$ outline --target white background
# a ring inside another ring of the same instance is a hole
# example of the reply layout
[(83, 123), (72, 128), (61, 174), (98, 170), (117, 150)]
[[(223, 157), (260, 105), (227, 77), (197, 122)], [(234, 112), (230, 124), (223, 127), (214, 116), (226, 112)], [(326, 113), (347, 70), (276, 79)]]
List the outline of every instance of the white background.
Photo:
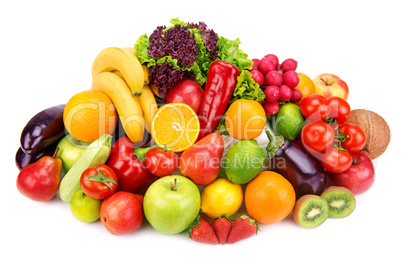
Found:
[[(400, 242), (402, 238), (400, 224), (402, 178), (400, 170), (400, 123), (402, 66), (401, 19), (398, 1), (336, 1), (329, 3), (322, 1), (264, 1), (258, 4), (251, 1), (181, 1), (67, 1), (62, 4), (58, 1), (2, 1), (0, 5), (0, 31), (1, 127), (2, 152), (1, 157), (0, 229), (1, 259), (9, 267), (155, 267), (160, 264), (169, 267), (208, 267), (221, 265), (235, 267), (257, 265), (267, 267), (361, 267), (368, 265), (386, 267), (401, 267)], [(317, 229), (307, 230), (297, 226), (290, 217), (275, 225), (263, 226), (257, 236), (232, 245), (208, 246), (191, 241), (185, 234), (172, 236), (159, 234), (147, 225), (134, 233), (119, 237), (109, 234), (101, 223), (85, 224), (74, 219), (67, 205), (57, 198), (47, 203), (39, 203), (29, 200), (18, 193), (15, 184), (18, 171), (14, 163), (14, 157), (19, 144), (21, 130), (32, 116), (45, 108), (66, 102), (73, 94), (91, 88), (91, 62), (101, 50), (110, 46), (131, 46), (142, 33), (150, 34), (158, 25), (166, 25), (173, 16), (191, 22), (204, 21), (219, 34), (227, 38), (241, 38), (241, 47), (252, 59), (270, 53), (276, 54), (280, 59), (293, 58), (299, 62), (297, 71), (305, 73), (312, 78), (321, 73), (328, 72), (338, 75), (348, 83), (350, 90), (349, 102), (352, 108), (366, 108), (381, 114), (391, 126), (392, 142), (385, 154), (375, 160), (376, 180), (371, 190), (357, 197), (357, 208), (349, 218), (337, 220), (330, 219)]]

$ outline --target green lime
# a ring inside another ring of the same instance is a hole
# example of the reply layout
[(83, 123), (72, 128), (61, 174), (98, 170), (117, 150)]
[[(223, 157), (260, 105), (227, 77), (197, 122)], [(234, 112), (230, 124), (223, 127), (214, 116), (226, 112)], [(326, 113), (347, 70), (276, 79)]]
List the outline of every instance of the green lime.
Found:
[(300, 111), (300, 109), (298, 105), (291, 103), (286, 103), (282, 105), (276, 115), (272, 117), (272, 127), (276, 134), (282, 135), (285, 139), (290, 140), (294, 140), (298, 138), (302, 129), (304, 122), (304, 118)]
[(223, 165), (227, 178), (231, 181), (236, 184), (243, 184), (247, 183), (256, 177), (261, 170), (263, 166), (264, 158), (264, 152), (256, 140), (240, 140), (233, 145), (229, 150), (227, 154), (223, 160)]

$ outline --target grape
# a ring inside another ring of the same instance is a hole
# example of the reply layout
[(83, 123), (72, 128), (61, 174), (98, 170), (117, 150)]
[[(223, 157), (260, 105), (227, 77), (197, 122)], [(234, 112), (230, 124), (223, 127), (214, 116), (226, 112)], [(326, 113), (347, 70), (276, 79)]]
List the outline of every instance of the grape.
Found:
[(292, 71), (287, 71), (282, 75), (283, 83), (284, 84), (290, 87), (290, 88), (294, 88), (298, 85), (299, 81), (299, 77), (297, 73), (298, 72)]
[(252, 72), (254, 70), (258, 71), (258, 67), (260, 60), (256, 58), (251, 60), (253, 61), (253, 63), (252, 70), (251, 68)]
[(274, 115), (278, 113), (279, 109), (279, 105), (277, 101), (273, 101), (271, 102), (265, 102), (263, 107), (265, 111), (266, 114), (269, 115)]
[(292, 92), (292, 96), (290, 100), (295, 103), (301, 100), (302, 99), (302, 95), (301, 91), (297, 89), (293, 89)]
[(279, 87), (275, 86), (268, 86), (264, 91), (265, 96), (266, 94), (266, 100), (270, 102), (279, 100), (280, 95), (280, 91)]
[(291, 59), (287, 59), (283, 61), (281, 65), (281, 70), (282, 68), (283, 72), (291, 71), (295, 71), (297, 67), (297, 61), (294, 61), (296, 60), (289, 58)]
[(253, 70), (249, 73), (251, 73), (252, 77), (257, 84), (259, 84), (259, 86), (262, 86), (264, 82), (264, 75), (260, 72), (257, 70)]
[(268, 54), (266, 55), (262, 58), (266, 58), (270, 60), (274, 63), (275, 68), (278, 66), (279, 62), (278, 57), (276, 55), (272, 54)]
[(275, 70), (276, 65), (270, 60), (268, 58), (265, 58), (261, 59), (258, 66), (258, 70), (265, 76), (269, 71)]
[(284, 102), (289, 100), (292, 96), (292, 90), (289, 86), (285, 85), (281, 85), (279, 88), (280, 93), (280, 97), (279, 97), (278, 101)]
[(269, 71), (265, 77), (265, 81), (267, 85), (272, 85), (277, 86), (279, 87), (282, 83), (282, 75), (276, 71)]

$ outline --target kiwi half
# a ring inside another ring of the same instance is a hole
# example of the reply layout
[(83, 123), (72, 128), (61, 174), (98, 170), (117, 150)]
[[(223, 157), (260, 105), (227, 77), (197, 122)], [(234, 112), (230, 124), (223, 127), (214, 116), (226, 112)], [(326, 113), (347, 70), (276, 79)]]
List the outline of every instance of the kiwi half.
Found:
[(310, 195), (305, 195), (298, 199), (295, 205), (293, 212), (293, 217), (297, 224), (298, 224), (302, 227), (307, 228), (315, 228), (325, 222), (328, 216), (329, 207), (327, 201), (319, 196), (308, 194)]
[(338, 186), (329, 186), (321, 195), (322, 198), (326, 200), (329, 206), (329, 218), (344, 218), (350, 215), (355, 209), (356, 205), (356, 201), (354, 196), (351, 191), (344, 187)]

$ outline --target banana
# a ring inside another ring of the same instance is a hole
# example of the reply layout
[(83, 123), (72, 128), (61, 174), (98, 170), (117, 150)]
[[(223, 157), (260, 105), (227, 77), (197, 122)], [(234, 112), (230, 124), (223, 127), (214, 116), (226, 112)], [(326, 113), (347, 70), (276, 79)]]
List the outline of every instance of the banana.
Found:
[[(141, 95), (138, 99), (144, 116), (145, 121), (145, 125), (146, 130), (150, 133), (150, 128), (152, 124), (152, 121), (158, 109), (157, 103), (155, 99), (155, 97), (151, 89), (148, 85), (144, 84)], [(112, 72), (121, 78), (124, 79), (123, 75), (118, 71), (116, 70)]]
[(142, 92), (142, 88), (144, 84), (144, 71), (142, 66), (134, 54), (131, 50), (122, 48), (114, 47), (108, 47), (100, 52), (96, 57), (93, 63), (92, 68), (92, 80), (99, 74), (103, 72), (110, 72), (114, 70), (119, 70), (125, 79), (124, 79), (128, 85), (131, 90), (132, 94), (136, 96), (140, 96)]
[[(147, 66), (143, 65), (142, 66), (144, 73), (144, 78), (145, 84), (149, 84), (149, 68)], [(125, 50), (125, 51), (134, 55), (135, 55), (135, 51), (136, 51), (134, 47), (126, 47), (122, 49)]]
[(145, 127), (148, 132), (151, 133), (151, 131), (152, 121), (158, 109), (158, 106), (156, 102), (155, 97), (153, 93), (148, 85), (144, 85), (142, 95), (139, 97), (139, 101), (144, 115), (145, 123)]
[(144, 121), (143, 114), (138, 97), (133, 96), (130, 89), (124, 80), (114, 73), (110, 72), (101, 72), (94, 77), (92, 83), (92, 89), (100, 91), (109, 96), (115, 106), (120, 118), (124, 130), (126, 134), (130, 139), (134, 143), (142, 140), (144, 132)]

